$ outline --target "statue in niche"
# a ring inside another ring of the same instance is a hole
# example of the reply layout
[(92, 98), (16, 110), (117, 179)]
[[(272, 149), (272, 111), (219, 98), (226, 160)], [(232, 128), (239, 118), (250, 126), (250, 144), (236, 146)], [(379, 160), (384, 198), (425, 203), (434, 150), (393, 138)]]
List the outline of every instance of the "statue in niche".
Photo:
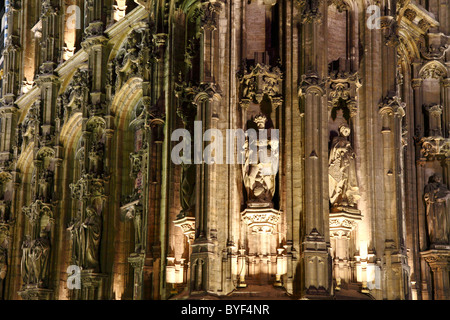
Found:
[(31, 247), (30, 256), (34, 277), (35, 275), (35, 283), (40, 287), (45, 286), (49, 262), (50, 250), (49, 227), (46, 227), (40, 234), (39, 238), (33, 241)]
[(140, 253), (142, 248), (142, 212), (140, 209), (133, 206), (126, 211), (125, 215), (125, 219), (133, 221), (135, 233), (135, 251), (136, 253)]
[(87, 269), (97, 269), (99, 262), (99, 247), (101, 235), (102, 219), (95, 209), (89, 206), (86, 210), (86, 218), (81, 225), (82, 238), (84, 251), (84, 261), (82, 261), (82, 266)]
[(72, 264), (79, 265), (81, 265), (82, 256), (82, 240), (81, 227), (81, 223), (79, 218), (73, 218), (67, 229), (71, 234), (72, 246)]
[(5, 223), (7, 221), (6, 212), (6, 207), (7, 206), (0, 204), (0, 223)]
[[(248, 199), (247, 203), (249, 207), (273, 207), (273, 203), (272, 200), (275, 193), (277, 170), (274, 170), (274, 166), (278, 165), (279, 154), (278, 151), (278, 140), (270, 138), (269, 133), (266, 140), (259, 136), (254, 140), (247, 138), (243, 147), (244, 160), (243, 171), (243, 179)], [(257, 115), (253, 121), (258, 129), (261, 130), (266, 129), (267, 118), (263, 115)], [(262, 162), (259, 155), (254, 154), (255, 150), (258, 154), (264, 148), (272, 154), (269, 162)], [(256, 163), (253, 163), (252, 159), (257, 159)], [(257, 134), (259, 133), (257, 129)]]
[[(0, 282), (5, 279), (7, 270), (7, 263), (8, 247), (9, 245), (7, 240), (3, 240), (5, 241), (0, 245)], [(0, 283), (0, 287), (1, 289), (1, 285)]]
[(103, 151), (104, 147), (103, 143), (99, 142), (92, 146), (91, 151), (89, 154), (89, 173), (94, 174), (101, 174), (103, 170)]
[(196, 170), (195, 165), (182, 163), (182, 178), (180, 188), (180, 201), (182, 209), (180, 213), (177, 218), (179, 219), (183, 218), (187, 216), (194, 216), (195, 196), (194, 192), (195, 190), (195, 178)]
[(28, 285), (36, 282), (35, 279), (34, 270), (32, 264), (31, 257), (30, 259), (31, 251), (31, 240), (30, 236), (26, 235), (24, 239), (21, 247), (22, 251), (21, 268), (21, 272), (22, 278), (24, 285)]
[(0, 172), (0, 201), (5, 200), (6, 190), (7, 192), (7, 186), (8, 182), (12, 180), (11, 177), (8, 173), (4, 172)]
[(348, 140), (351, 130), (347, 125), (341, 125), (339, 128), (339, 135), (333, 139), (330, 152), (329, 161), (329, 196), (333, 212), (344, 211), (352, 213), (360, 213), (357, 209), (357, 202), (360, 198), (358, 185), (356, 176), (355, 155), (351, 144)]
[(450, 197), (450, 190), (441, 182), (442, 178), (439, 174), (434, 174), (429, 179), (428, 183), (424, 189), (424, 200), (426, 204), (426, 212), (428, 228), (428, 232), (431, 244), (448, 244), (449, 239), (448, 234), (448, 206), (447, 201)]
[(29, 143), (32, 141), (35, 135), (35, 128), (34, 124), (31, 120), (27, 119), (22, 129), (21, 129), (23, 133), (22, 135), (22, 139), (21, 148), (22, 152), (24, 152)]
[(137, 178), (140, 173), (141, 173), (142, 167), (142, 156), (139, 154), (135, 153), (131, 153), (130, 156), (131, 166), (130, 173), (130, 177), (133, 178)]
[(53, 182), (53, 172), (49, 170), (47, 170), (41, 177), (39, 180), (38, 199), (44, 202), (44, 203), (48, 203), (50, 200), (51, 190)]

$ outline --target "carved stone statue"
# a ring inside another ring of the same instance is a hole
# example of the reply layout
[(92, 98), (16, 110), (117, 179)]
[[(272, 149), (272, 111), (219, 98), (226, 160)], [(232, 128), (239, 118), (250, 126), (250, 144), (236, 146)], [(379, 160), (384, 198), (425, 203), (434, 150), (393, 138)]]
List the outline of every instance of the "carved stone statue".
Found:
[(178, 216), (178, 218), (182, 218), (186, 216), (194, 216), (195, 196), (195, 178), (196, 170), (195, 165), (191, 164), (186, 164), (182, 163), (182, 178), (180, 188), (180, 201), (182, 210)]
[[(7, 270), (7, 249), (5, 246), (1, 245), (0, 246), (0, 291), (2, 287), (2, 281), (5, 279)], [(1, 291), (0, 294), (1, 296)]]
[(8, 182), (11, 181), (11, 175), (5, 172), (0, 172), (0, 201), (3, 200), (5, 200), (5, 196)]
[(48, 271), (50, 251), (50, 244), (49, 233), (45, 231), (42, 231), (39, 238), (33, 241), (32, 242), (31, 250), (30, 255), (33, 271), (35, 278), (35, 283), (40, 287), (45, 287), (46, 280)]
[(37, 282), (35, 280), (34, 268), (33, 270), (32, 262), (30, 257), (31, 251), (31, 241), (30, 236), (26, 236), (23, 241), (21, 248), (22, 250), (21, 269), (21, 273), (24, 285), (26, 285)]
[(67, 229), (71, 233), (72, 247), (72, 259), (71, 263), (75, 265), (81, 265), (82, 255), (82, 240), (81, 227), (81, 223), (79, 219), (76, 218), (72, 220)]
[(88, 207), (86, 210), (87, 217), (81, 225), (84, 236), (83, 239), (85, 251), (84, 254), (84, 261), (82, 261), (82, 267), (86, 269), (97, 269), (99, 265), (99, 248), (101, 235), (102, 219), (100, 215), (92, 207)]
[(125, 218), (133, 221), (135, 233), (135, 251), (136, 253), (140, 253), (142, 248), (142, 212), (140, 209), (133, 206), (127, 210), (125, 214)]
[(8, 267), (7, 262), (7, 247), (2, 244), (1, 246), (0, 244), (0, 300), (4, 299), (3, 298), (4, 279), (5, 279)]
[(39, 182), (38, 199), (42, 200), (44, 203), (48, 203), (50, 200), (51, 190), (53, 182), (53, 172), (49, 170), (43, 174), (39, 180)]
[(98, 175), (102, 173), (103, 173), (103, 151), (104, 147), (103, 143), (100, 142), (92, 146), (91, 151), (89, 154), (89, 173)]
[(448, 244), (449, 240), (448, 228), (449, 208), (447, 200), (450, 198), (450, 190), (441, 181), (441, 176), (438, 174), (434, 174), (429, 179), (428, 183), (424, 189), (424, 200), (426, 204), (426, 209), (428, 232), (431, 244)]
[(332, 211), (355, 211), (357, 206), (356, 202), (360, 198), (358, 185), (356, 175), (355, 154), (348, 138), (350, 134), (350, 128), (346, 125), (341, 125), (339, 128), (339, 135), (333, 139), (330, 152), (329, 161), (329, 195), (332, 208)]
[[(276, 183), (275, 179), (277, 173), (273, 168), (274, 163), (278, 164), (278, 141), (270, 139), (270, 136), (266, 139), (262, 139), (258, 136), (257, 141), (249, 138), (245, 140), (243, 154), (244, 152), (243, 179), (247, 194), (248, 199), (247, 203), (249, 207), (273, 207), (272, 201), (275, 191)], [(254, 154), (255, 152), (259, 153), (260, 148), (267, 148), (267, 151), (272, 153), (271, 161), (267, 162), (268, 163), (263, 162), (259, 156)], [(253, 120), (259, 130), (265, 129), (267, 118), (263, 115), (259, 115)], [(258, 159), (255, 164), (252, 159)]]
[(142, 155), (138, 153), (131, 153), (130, 156), (131, 167), (130, 172), (130, 177), (132, 178), (136, 178), (142, 170)]

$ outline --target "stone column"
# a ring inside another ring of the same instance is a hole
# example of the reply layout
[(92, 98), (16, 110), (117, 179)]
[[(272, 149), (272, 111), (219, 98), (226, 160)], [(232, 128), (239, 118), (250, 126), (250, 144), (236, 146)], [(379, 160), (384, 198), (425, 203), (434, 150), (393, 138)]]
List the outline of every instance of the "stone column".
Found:
[[(88, 97), (82, 108), (83, 117), (84, 163), (84, 172), (79, 180), (71, 186), (73, 196), (79, 200), (80, 220), (83, 224), (87, 219), (92, 226), (91, 232), (99, 232), (100, 239), (98, 243), (91, 243), (89, 248), (78, 248), (83, 257), (79, 262), (82, 269), (81, 278), (81, 291), (78, 299), (87, 300), (100, 300), (105, 298), (105, 286), (108, 276), (102, 272), (103, 259), (100, 250), (100, 243), (108, 239), (112, 228), (112, 221), (106, 213), (108, 206), (107, 200), (109, 195), (111, 142), (113, 130), (113, 118), (110, 114), (106, 95), (107, 69), (106, 61), (107, 55), (107, 39), (103, 33), (104, 27), (102, 20), (103, 1), (97, 1), (85, 0), (85, 36), (81, 45), (88, 55), (88, 61), (91, 79)], [(87, 260), (85, 250), (95, 251), (97, 261)], [(104, 144), (100, 143), (96, 135), (101, 133)]]
[(22, 1), (12, 1), (9, 7), (9, 11), (7, 16), (8, 26), (8, 36), (4, 43), (5, 47), (3, 52), (4, 60), (4, 75), (2, 89), (2, 98), (0, 106), (0, 120), (1, 124), (0, 141), (0, 169), (9, 165), (9, 161), (12, 160), (12, 150), (16, 126), (16, 111), (15, 100), (20, 90), (21, 80), (20, 75), (22, 56), (20, 35), (21, 29)]
[[(202, 154), (206, 143), (200, 145), (201, 150), (194, 150), (194, 161), (196, 165), (196, 187), (195, 208), (196, 230), (195, 239), (192, 245), (192, 252), (190, 260), (191, 266), (190, 293), (212, 292), (221, 279), (215, 277), (215, 264), (219, 262), (216, 250), (217, 243), (211, 230), (215, 228), (214, 222), (216, 213), (215, 202), (213, 198), (214, 182), (212, 178), (215, 172), (215, 164), (206, 164), (203, 160)], [(219, 74), (218, 69), (220, 64), (219, 57), (219, 15), (224, 5), (222, 1), (210, 0), (202, 0), (201, 5), (202, 6), (200, 52), (200, 84), (194, 102), (197, 107), (197, 121), (201, 121), (202, 126), (193, 130), (202, 137), (206, 130), (214, 128), (213, 114), (220, 108), (221, 92), (218, 86)]]
[(325, 1), (315, 0), (308, 0), (301, 9), (302, 25), (302, 47), (304, 59), (302, 80), (300, 87), (300, 92), (303, 102), (305, 131), (304, 135), (305, 147), (305, 169), (304, 192), (305, 204), (304, 231), (302, 247), (302, 263), (304, 270), (304, 278), (302, 282), (302, 295), (311, 298), (317, 297), (327, 298), (333, 295), (331, 272), (331, 265), (329, 227), (328, 168), (328, 104), (325, 87), (325, 79), (328, 75), (326, 42), (327, 26), (327, 9), (328, 5)]
[(403, 210), (401, 200), (401, 185), (398, 178), (402, 173), (402, 165), (401, 156), (402, 146), (401, 142), (402, 132), (402, 119), (405, 114), (405, 104), (397, 97), (385, 99), (384, 103), (380, 105), (380, 112), (382, 127), (383, 159), (384, 195), (386, 204), (384, 221), (385, 225), (384, 235), (385, 243), (384, 259), (385, 281), (386, 294), (389, 299), (405, 299), (405, 286), (410, 285), (404, 282), (404, 273), (409, 271), (407, 267), (406, 250), (404, 242), (403, 217)]
[(159, 288), (165, 286), (161, 281), (161, 275), (165, 262), (162, 258), (164, 253), (164, 245), (161, 241), (162, 235), (165, 232), (162, 224), (166, 223), (166, 211), (162, 194), (166, 189), (163, 190), (164, 171), (163, 167), (164, 163), (163, 153), (165, 137), (166, 101), (166, 83), (165, 70), (168, 62), (166, 58), (166, 50), (168, 46), (168, 34), (164, 33), (159, 33), (152, 36), (155, 43), (155, 57), (153, 69), (152, 95), (152, 103), (149, 110), (149, 116), (147, 120), (149, 126), (148, 137), (149, 144), (148, 157), (153, 161), (149, 161), (148, 168), (149, 196), (148, 236), (147, 253), (147, 257), (152, 258), (147, 260), (144, 268), (148, 270), (152, 269), (153, 285), (152, 299), (158, 299), (162, 293)]

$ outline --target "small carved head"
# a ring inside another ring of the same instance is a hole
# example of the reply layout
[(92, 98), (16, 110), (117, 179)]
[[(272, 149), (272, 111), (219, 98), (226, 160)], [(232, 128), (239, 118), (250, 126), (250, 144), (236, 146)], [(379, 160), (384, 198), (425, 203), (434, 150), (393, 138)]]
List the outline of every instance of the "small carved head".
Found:
[(267, 120), (266, 116), (265, 116), (261, 114), (260, 114), (255, 117), (254, 121), (257, 125), (259, 129), (264, 129), (265, 127), (266, 122)]
[(348, 137), (350, 134), (351, 130), (349, 126), (344, 124), (339, 127), (339, 131), (340, 135), (344, 137)]
[(430, 183), (440, 183), (442, 180), (442, 178), (440, 174), (436, 173), (431, 176), (430, 175), (429, 182)]

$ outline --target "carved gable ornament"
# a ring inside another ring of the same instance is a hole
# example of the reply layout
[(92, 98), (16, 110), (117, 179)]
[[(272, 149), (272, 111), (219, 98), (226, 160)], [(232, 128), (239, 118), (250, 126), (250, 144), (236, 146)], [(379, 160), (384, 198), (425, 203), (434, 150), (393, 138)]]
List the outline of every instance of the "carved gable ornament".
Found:
[(445, 67), (440, 62), (434, 61), (432, 61), (423, 66), (419, 73), (419, 76), (423, 79), (429, 79), (427, 78), (436, 79), (442, 79), (447, 77), (447, 71)]
[(268, 65), (258, 63), (255, 67), (250, 67), (249, 71), (244, 65), (243, 71), (237, 75), (240, 82), (241, 90), (241, 94), (240, 105), (246, 109), (253, 101), (260, 104), (266, 94), (271, 100), (275, 109), (282, 104), (282, 83), (283, 75), (279, 67), (272, 67)]
[(154, 37), (150, 37), (150, 28), (146, 26), (144, 27), (136, 28), (131, 31), (119, 50), (117, 55), (113, 62), (115, 66), (115, 71), (117, 76), (115, 85), (116, 89), (118, 88), (129, 79), (133, 77), (143, 77), (144, 68), (149, 68), (148, 62), (150, 63), (149, 57), (155, 52), (155, 43), (156, 39)]

